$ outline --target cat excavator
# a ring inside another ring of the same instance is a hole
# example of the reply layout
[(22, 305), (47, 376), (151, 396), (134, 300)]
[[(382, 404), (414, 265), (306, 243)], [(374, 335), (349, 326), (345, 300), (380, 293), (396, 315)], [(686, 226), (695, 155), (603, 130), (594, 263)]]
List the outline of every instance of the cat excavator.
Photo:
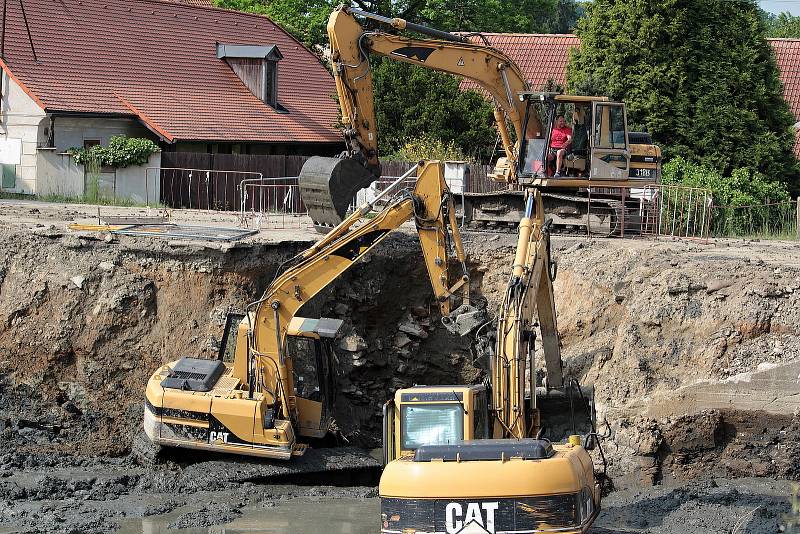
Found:
[[(331, 13), (327, 27), (331, 47), (330, 55), (340, 108), (342, 128), (346, 149), (339, 158), (312, 157), (302, 168), (299, 178), (301, 196), (317, 229), (324, 232), (342, 221), (357, 191), (368, 186), (381, 176), (370, 56), (374, 55), (464, 77), (475, 82), (494, 101), (494, 118), (504, 153), (488, 177), (502, 186), (499, 190), (485, 193), (464, 192), (463, 221), (483, 227), (517, 225), (525, 210), (526, 190), (539, 188), (547, 217), (553, 220), (553, 229), (566, 229), (601, 235), (612, 235), (619, 231), (625, 217), (619, 187), (642, 186), (659, 182), (661, 153), (646, 133), (629, 132), (625, 105), (606, 98), (532, 92), (520, 68), (504, 53), (478, 41), (481, 35), (463, 36), (344, 6)], [(549, 147), (554, 123), (559, 115), (567, 115), (574, 131), (572, 146), (559, 176), (555, 177), (555, 156)], [(366, 30), (356, 17), (361, 17), (399, 30), (433, 37), (421, 38)]]
[[(482, 322), (483, 311), (471, 305), (468, 275), (452, 197), (443, 178), (443, 163), (427, 161), (413, 168), (375, 199), (364, 204), (312, 246), (283, 265), (261, 298), (249, 305), (244, 315), (229, 315), (217, 360), (185, 357), (161, 366), (149, 377), (145, 395), (144, 428), (149, 439), (156, 445), (206, 450), (286, 460), (303, 454), (312, 438), (322, 438), (334, 429), (333, 402), (335, 395), (335, 358), (331, 346), (342, 329), (342, 319), (300, 317), (297, 312), (310, 300), (405, 222), (413, 219), (420, 241), (424, 259), (444, 324), (449, 331), (463, 335)], [(294, 361), (303, 352), (316, 371), (300, 382)], [(462, 271), (451, 280), (448, 263), (453, 258)], [(388, 205), (374, 217), (370, 216), (378, 202), (388, 201)], [(411, 190), (403, 182), (416, 172), (416, 183)]]
[[(601, 487), (589, 450), (600, 444), (596, 428), (592, 389), (581, 387), (576, 381), (565, 376), (560, 353), (553, 288), (557, 269), (550, 256), (551, 221), (545, 221), (542, 197), (536, 188), (527, 193), (525, 213), (520, 223), (516, 253), (497, 322), (494, 348), (489, 354), (489, 380), (487, 384), (422, 386), (400, 389), (384, 407), (383, 442), (385, 467), (379, 484), (382, 534), (444, 533), (453, 534), (546, 533), (576, 534), (588, 532), (600, 509)], [(540, 378), (535, 348), (538, 331), (541, 337), (544, 377)]]

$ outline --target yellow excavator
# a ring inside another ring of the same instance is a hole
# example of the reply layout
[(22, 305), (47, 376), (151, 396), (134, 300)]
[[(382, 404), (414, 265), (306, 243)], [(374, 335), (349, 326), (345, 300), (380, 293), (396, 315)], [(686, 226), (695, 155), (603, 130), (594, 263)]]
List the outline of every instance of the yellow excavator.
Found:
[[(334, 357), (330, 345), (341, 331), (341, 319), (299, 317), (300, 308), (384, 239), (391, 232), (410, 220), (414, 221), (431, 282), (446, 329), (464, 335), (481, 322), (483, 312), (470, 305), (469, 279), (451, 195), (443, 178), (443, 165), (439, 162), (425, 162), (410, 171), (372, 201), (366, 203), (314, 245), (291, 260), (268, 287), (261, 298), (248, 306), (244, 315), (229, 316), (217, 360), (184, 357), (157, 368), (148, 380), (145, 397), (144, 430), (156, 445), (208, 450), (286, 460), (304, 453), (309, 439), (324, 437), (334, 426), (332, 409), (335, 392)], [(307, 375), (301, 390), (294, 376), (294, 360), (302, 352), (316, 367), (314, 385)], [(461, 272), (451, 282), (447, 264), (453, 249)], [(416, 171), (416, 181), (412, 191), (403, 182)], [(379, 201), (389, 204), (373, 218), (372, 213)], [(462, 304), (454, 309), (455, 300), (460, 298)]]
[[(331, 14), (328, 24), (332, 68), (336, 84), (346, 149), (340, 158), (311, 158), (300, 172), (301, 196), (317, 228), (324, 233), (344, 218), (356, 192), (378, 179), (381, 175), (370, 56), (375, 55), (468, 78), (476, 83), (493, 100), (496, 126), (505, 155), (497, 161), (490, 178), (506, 187), (487, 193), (465, 192), (463, 211), (465, 221), (480, 225), (517, 225), (525, 210), (525, 191), (533, 186), (541, 191), (545, 211), (555, 228), (565, 228), (603, 235), (617, 234), (627, 217), (619, 193), (619, 188), (657, 183), (660, 178), (661, 152), (646, 133), (628, 132), (625, 103), (611, 102), (607, 98), (531, 92), (520, 68), (505, 53), (475, 41), (479, 36), (466, 37), (419, 25), (397, 18), (390, 18), (349, 7), (340, 7)], [(550, 148), (550, 136), (559, 115), (567, 115), (574, 132), (571, 148), (561, 169), (555, 169), (556, 156)], [(428, 39), (365, 30), (357, 15), (395, 28), (433, 37)]]
[[(492, 533), (587, 533), (600, 510), (601, 488), (589, 451), (598, 444), (592, 392), (563, 375), (553, 291), (556, 268), (550, 257), (550, 221), (545, 222), (542, 198), (536, 189), (527, 196), (512, 270), (498, 317), (494, 349), (490, 354), (490, 381), (483, 385), (418, 386), (399, 390), (384, 407), (383, 439), (385, 468), (380, 480), (382, 534), (440, 533), (457, 534)], [(537, 330), (541, 335), (545, 376), (540, 382), (535, 354)]]

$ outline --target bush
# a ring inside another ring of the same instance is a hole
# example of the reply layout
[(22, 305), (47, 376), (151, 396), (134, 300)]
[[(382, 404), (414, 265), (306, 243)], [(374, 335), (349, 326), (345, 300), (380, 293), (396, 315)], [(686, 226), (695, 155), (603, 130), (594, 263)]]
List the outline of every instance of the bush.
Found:
[(461, 149), (455, 145), (454, 141), (445, 142), (440, 139), (424, 133), (421, 137), (413, 139), (406, 139), (403, 145), (393, 154), (387, 159), (394, 159), (415, 162), (422, 160), (461, 161), (467, 161), (468, 159)]
[[(786, 225), (794, 216), (794, 205), (790, 203), (790, 196), (784, 184), (770, 180), (761, 174), (746, 168), (735, 169), (730, 176), (725, 177), (717, 170), (704, 165), (695, 164), (679, 156), (671, 160), (663, 166), (662, 183), (707, 189), (711, 191), (713, 202), (711, 225), (712, 234), (717, 236), (782, 234)], [(667, 206), (668, 210), (676, 207)], [(787, 215), (792, 217), (787, 222)]]
[(158, 151), (159, 147), (151, 140), (143, 138), (132, 138), (122, 135), (110, 137), (108, 147), (97, 145), (87, 148), (72, 147), (66, 151), (73, 156), (76, 163), (81, 165), (96, 164), (103, 166), (113, 166), (122, 168), (134, 165), (145, 165), (152, 154)]

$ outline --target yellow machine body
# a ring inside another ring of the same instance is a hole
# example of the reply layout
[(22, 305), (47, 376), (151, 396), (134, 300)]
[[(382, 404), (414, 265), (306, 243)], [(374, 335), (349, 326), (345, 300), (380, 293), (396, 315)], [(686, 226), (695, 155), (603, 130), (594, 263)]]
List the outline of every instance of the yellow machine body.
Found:
[(484, 460), (416, 461), (413, 456), (402, 457), (387, 466), (381, 479), (379, 490), (381, 497), (381, 532), (386, 534), (447, 532), (453, 534), (479, 532), (497, 533), (502, 532), (554, 532), (574, 534), (587, 532), (598, 513), (600, 500), (599, 489), (594, 482), (592, 460), (580, 446), (556, 445), (552, 456), (545, 460), (509, 457)]
[[(504, 155), (498, 159), (489, 178), (508, 185), (504, 189), (482, 193), (464, 192), (463, 221), (477, 225), (505, 223), (515, 225), (523, 215), (526, 190), (535, 186), (542, 193), (544, 210), (557, 227), (581, 228), (595, 235), (618, 235), (625, 226), (636, 228), (636, 221), (626, 220), (619, 197), (632, 194), (629, 189), (659, 183), (661, 172), (661, 152), (646, 133), (628, 132), (625, 103), (609, 101), (607, 97), (573, 96), (556, 93), (532, 93), (519, 66), (504, 53), (483, 43), (478, 35), (466, 37), (416, 25), (402, 19), (384, 17), (350, 7), (340, 7), (331, 14), (327, 27), (331, 48), (331, 59), (347, 148), (345, 157), (361, 164), (361, 172), (351, 169), (348, 175), (331, 177), (327, 186), (331, 196), (336, 197), (338, 191), (352, 192), (347, 186), (364, 187), (380, 176), (378, 145), (379, 134), (374, 105), (374, 90), (369, 55), (375, 55), (463, 77), (474, 81), (494, 103), (494, 117)], [(565, 160), (562, 177), (553, 178), (553, 154), (545, 155), (557, 115), (565, 113), (576, 134), (582, 132), (582, 148), (576, 149), (577, 135), (573, 136), (572, 150)], [(365, 29), (356, 16), (434, 38), (420, 38)], [(326, 218), (325, 207), (307, 201), (312, 219), (330, 222), (335, 219)], [(533, 166), (533, 144), (537, 145), (539, 164)]]
[[(579, 445), (568, 443), (552, 445), (544, 440), (488, 439), (490, 430), (486, 387), (480, 385), (418, 386), (399, 390), (384, 408), (384, 459), (388, 462), (382, 475), (379, 488), (381, 499), (381, 532), (387, 534), (401, 533), (542, 532), (586, 533), (600, 510), (600, 489), (595, 480), (592, 460), (588, 452)], [(530, 446), (541, 455), (534, 457), (519, 444)]]

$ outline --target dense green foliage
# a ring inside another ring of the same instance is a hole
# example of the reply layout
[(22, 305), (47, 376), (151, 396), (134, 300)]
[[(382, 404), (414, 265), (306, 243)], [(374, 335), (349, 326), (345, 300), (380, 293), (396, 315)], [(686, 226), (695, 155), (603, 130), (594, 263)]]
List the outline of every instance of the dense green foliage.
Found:
[(374, 65), (373, 76), (375, 91), (376, 118), (379, 130), (379, 149), (382, 154), (392, 154), (412, 140), (426, 136), (438, 139), (445, 145), (452, 143), (463, 153), (473, 159), (490, 157), (496, 136), (493, 119), (492, 108), (482, 95), (474, 91), (460, 91), (458, 79), (452, 76), (400, 62), (385, 60)]
[(77, 164), (92, 166), (104, 166), (127, 167), (133, 165), (145, 165), (152, 154), (158, 151), (159, 147), (151, 140), (143, 138), (130, 138), (123, 135), (111, 136), (107, 147), (97, 145), (87, 148), (72, 147), (66, 151), (72, 155)]
[(328, 40), (326, 26), (329, 15), (341, 2), (336, 0), (214, 0), (215, 6), (236, 10), (266, 15), (299, 40), (311, 48), (317, 45), (325, 46)]
[[(794, 222), (795, 206), (783, 184), (769, 179), (759, 173), (746, 168), (740, 168), (733, 171), (730, 176), (724, 176), (714, 168), (690, 162), (678, 155), (663, 166), (662, 184), (675, 184), (711, 190), (714, 205), (710, 219), (712, 235), (719, 236), (746, 235), (755, 235), (766, 236), (770, 234), (781, 235)], [(688, 200), (683, 197), (673, 199), (670, 194), (664, 194), (664, 211), (687, 211)]]
[(645, 127), (661, 146), (667, 159), (679, 156), (718, 170), (722, 176), (730, 177), (736, 169), (743, 168), (761, 173), (770, 181), (784, 181), (797, 188), (796, 163), (792, 153), (794, 119), (785, 103), (772, 50), (765, 38), (766, 27), (762, 13), (754, 0), (742, 0), (733, 5), (727, 0), (666, 0), (661, 2), (596, 0), (587, 6), (587, 15), (579, 22), (576, 30), (581, 39), (581, 49), (572, 55), (568, 70), (568, 85), (570, 90), (603, 93), (627, 103), (629, 120), (634, 129)]
[(410, 138), (395, 152), (388, 155), (388, 159), (394, 159), (402, 161), (409, 161), (414, 162), (422, 160), (461, 161), (468, 161), (470, 160), (453, 141), (446, 143), (437, 137), (433, 137), (428, 134), (425, 134), (419, 137)]
[(774, 38), (800, 38), (800, 16), (792, 16), (789, 12), (784, 12), (777, 15), (766, 14), (767, 36)]
[[(404, 18), (410, 21), (449, 31), (520, 32), (541, 32), (566, 33), (572, 30), (583, 9), (574, 0), (357, 0), (354, 6), (367, 11), (387, 16)], [(217, 6), (236, 10), (265, 14), (308, 46), (314, 48), (327, 46), (326, 24), (329, 14), (342, 2), (329, 0), (213, 0)], [(364, 21), (368, 28), (377, 28), (373, 21)]]
[(666, 184), (680, 184), (692, 187), (703, 188), (711, 190), (715, 205), (723, 206), (734, 205), (751, 205), (772, 203), (789, 200), (789, 194), (783, 184), (768, 179), (763, 175), (745, 168), (736, 169), (728, 176), (724, 176), (717, 170), (704, 165), (692, 163), (679, 156), (666, 163), (663, 167), (662, 182)]

